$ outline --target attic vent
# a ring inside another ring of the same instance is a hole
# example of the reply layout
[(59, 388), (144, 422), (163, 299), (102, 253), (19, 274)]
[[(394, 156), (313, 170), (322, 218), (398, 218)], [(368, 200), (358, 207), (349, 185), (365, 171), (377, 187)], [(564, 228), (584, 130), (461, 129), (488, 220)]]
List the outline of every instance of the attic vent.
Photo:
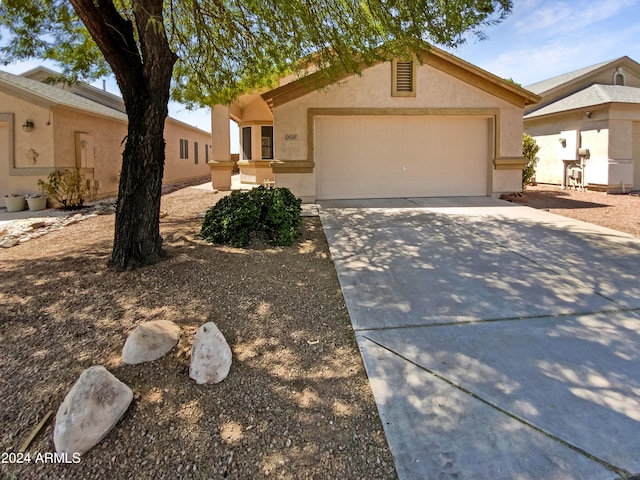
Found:
[(412, 62), (397, 62), (397, 92), (413, 92), (412, 71)]
[(392, 82), (392, 96), (415, 96), (415, 73), (414, 62), (410, 61), (394, 61), (392, 69), (393, 73)]
[(616, 85), (624, 86), (626, 85), (626, 81), (624, 72), (621, 67), (618, 67), (614, 73), (614, 79), (613, 84)]

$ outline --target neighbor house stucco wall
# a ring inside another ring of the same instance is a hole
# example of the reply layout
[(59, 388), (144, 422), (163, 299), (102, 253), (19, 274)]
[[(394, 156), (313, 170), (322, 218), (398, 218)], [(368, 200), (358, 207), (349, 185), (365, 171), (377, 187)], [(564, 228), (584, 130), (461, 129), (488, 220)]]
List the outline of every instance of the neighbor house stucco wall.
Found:
[[(0, 115), (0, 148), (0, 168), (2, 175), (0, 182), (0, 197), (11, 193), (30, 194), (38, 192), (37, 181), (41, 179), (46, 180), (48, 174), (56, 168), (81, 167), (78, 155), (78, 134), (82, 134), (83, 146), (88, 153), (93, 167), (81, 171), (86, 177), (98, 182), (98, 196), (103, 197), (117, 194), (120, 169), (122, 160), (123, 142), (127, 134), (127, 121), (54, 105), (49, 106), (43, 101), (32, 102), (0, 92)], [(166, 157), (165, 162), (164, 183), (209, 177), (209, 170), (205, 150), (210, 148), (211, 137), (208, 133), (169, 118), (165, 124)], [(189, 140), (190, 154), (188, 159), (180, 159), (180, 138)], [(22, 125), (27, 118), (34, 122), (34, 129), (28, 133), (22, 131)], [(13, 114), (13, 136), (11, 139), (7, 123)], [(199, 149), (198, 164), (195, 163), (194, 142), (198, 142)], [(9, 153), (9, 148), (13, 148), (13, 161)]]
[(559, 185), (563, 185), (564, 168), (566, 164), (562, 160), (558, 145), (563, 131), (576, 131), (578, 135), (577, 148), (588, 148), (590, 156), (585, 160), (584, 176), (585, 186), (612, 192), (627, 191), (633, 187), (634, 169), (633, 136), (633, 125), (635, 120), (640, 120), (640, 111), (636, 112), (631, 105), (608, 105), (603, 107), (589, 109), (591, 117), (587, 117), (584, 111), (578, 111), (562, 113), (551, 116), (530, 119), (525, 122), (525, 131), (533, 137), (540, 147), (535, 177), (537, 182)]
[[(164, 133), (166, 145), (165, 156), (165, 168), (163, 180), (164, 184), (180, 181), (202, 178), (205, 182), (210, 174), (210, 170), (206, 160), (211, 160), (211, 134), (188, 125), (173, 119), (167, 119), (165, 123), (165, 129)], [(187, 140), (189, 145), (189, 158), (185, 159), (180, 159), (180, 139)], [(195, 163), (195, 142), (198, 142), (198, 164)]]
[(53, 108), (54, 113), (52, 123), (55, 134), (55, 168), (68, 168), (81, 167), (76, 151), (76, 133), (84, 134), (87, 139), (86, 149), (94, 167), (82, 172), (85, 177), (98, 182), (97, 196), (102, 197), (117, 194), (119, 175), (122, 161), (123, 141), (127, 134), (127, 122), (62, 108)]
[[(387, 115), (475, 115), (486, 116), (489, 111), (495, 120), (491, 144), (495, 146), (491, 154), (495, 157), (522, 157), (522, 108), (512, 104), (427, 64), (416, 66), (416, 97), (395, 97), (391, 95), (391, 62), (365, 69), (360, 76), (352, 76), (338, 83), (303, 96), (274, 108), (274, 132), (275, 156), (277, 161), (313, 161), (313, 132), (309, 125), (309, 109), (342, 109), (345, 115), (357, 113), (354, 109), (366, 109), (367, 114)], [(294, 174), (276, 174), (276, 184), (287, 184), (296, 194), (305, 198), (313, 198), (315, 194), (314, 172), (300, 174), (291, 184)], [(491, 185), (494, 193), (502, 191), (517, 191), (521, 189), (521, 177), (512, 170), (492, 170)], [(451, 137), (448, 141), (459, 142), (464, 140), (451, 131)]]
[[(38, 192), (36, 184), (39, 178), (44, 178), (54, 167), (53, 129), (45, 124), (49, 121), (49, 108), (45, 105), (31, 103), (0, 91), (0, 112), (4, 120), (0, 119), (0, 135), (2, 135), (0, 157), (0, 171), (3, 178), (0, 182), (0, 199), (6, 194), (16, 193), (27, 194)], [(33, 130), (28, 133), (23, 131), (22, 126), (27, 119), (32, 120), (34, 124)], [(13, 131), (13, 138), (10, 138), (10, 131)], [(12, 129), (9, 128), (9, 122), (12, 122)]]
[(589, 158), (585, 159), (585, 182), (597, 184), (606, 184), (608, 173), (608, 154), (609, 122), (605, 113), (596, 112), (588, 119), (583, 112), (570, 112), (557, 115), (552, 118), (535, 118), (525, 122), (525, 131), (534, 138), (540, 148), (537, 156), (539, 160), (536, 167), (535, 180), (539, 183), (558, 185), (564, 185), (566, 181), (564, 169), (569, 165), (563, 158), (567, 161), (569, 156), (578, 160), (577, 151), (564, 149), (561, 145), (561, 139), (567, 136), (566, 132), (575, 132), (576, 148), (588, 148), (590, 153)]

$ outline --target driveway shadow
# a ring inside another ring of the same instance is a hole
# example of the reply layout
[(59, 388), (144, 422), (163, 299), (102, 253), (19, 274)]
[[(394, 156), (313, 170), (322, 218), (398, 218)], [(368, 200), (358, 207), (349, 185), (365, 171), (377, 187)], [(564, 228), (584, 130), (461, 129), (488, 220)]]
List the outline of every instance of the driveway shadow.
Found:
[(640, 401), (640, 348), (640, 240), (635, 237), (504, 202), (466, 205), (464, 199), (411, 199), (414, 209), (408, 203), (383, 201), (373, 205), (322, 205), (321, 216), (352, 321), (401, 478), (612, 478), (640, 472)]

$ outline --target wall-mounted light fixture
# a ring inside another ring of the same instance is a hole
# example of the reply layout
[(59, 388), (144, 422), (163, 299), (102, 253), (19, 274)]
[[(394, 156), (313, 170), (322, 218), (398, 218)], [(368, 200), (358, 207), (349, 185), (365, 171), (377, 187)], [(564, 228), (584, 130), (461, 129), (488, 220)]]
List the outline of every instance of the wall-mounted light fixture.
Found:
[(566, 138), (561, 137), (559, 138), (558, 139), (558, 140), (562, 147), (566, 147), (567, 140), (566, 139)]
[(22, 126), (24, 132), (28, 133), (32, 131), (34, 127), (34, 123), (32, 120), (28, 119), (27, 119)]
[(585, 114), (587, 118), (591, 118), (592, 114), (590, 111), (587, 111)]

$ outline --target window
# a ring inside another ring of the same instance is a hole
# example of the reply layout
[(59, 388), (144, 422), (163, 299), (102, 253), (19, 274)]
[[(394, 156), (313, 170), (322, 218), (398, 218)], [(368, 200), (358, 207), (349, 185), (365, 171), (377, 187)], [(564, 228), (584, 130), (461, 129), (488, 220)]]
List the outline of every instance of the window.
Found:
[(413, 61), (392, 61), (392, 96), (415, 96), (415, 65)]
[(209, 145), (207, 144), (205, 144), (205, 163), (209, 163)]
[(180, 159), (188, 159), (188, 140), (186, 139), (180, 139)]
[(251, 135), (251, 127), (242, 127), (242, 160), (252, 160)]
[(194, 164), (196, 164), (196, 166), (199, 162), (198, 155), (198, 142), (194, 142)]
[(261, 126), (261, 159), (274, 159), (273, 150), (273, 126)]

